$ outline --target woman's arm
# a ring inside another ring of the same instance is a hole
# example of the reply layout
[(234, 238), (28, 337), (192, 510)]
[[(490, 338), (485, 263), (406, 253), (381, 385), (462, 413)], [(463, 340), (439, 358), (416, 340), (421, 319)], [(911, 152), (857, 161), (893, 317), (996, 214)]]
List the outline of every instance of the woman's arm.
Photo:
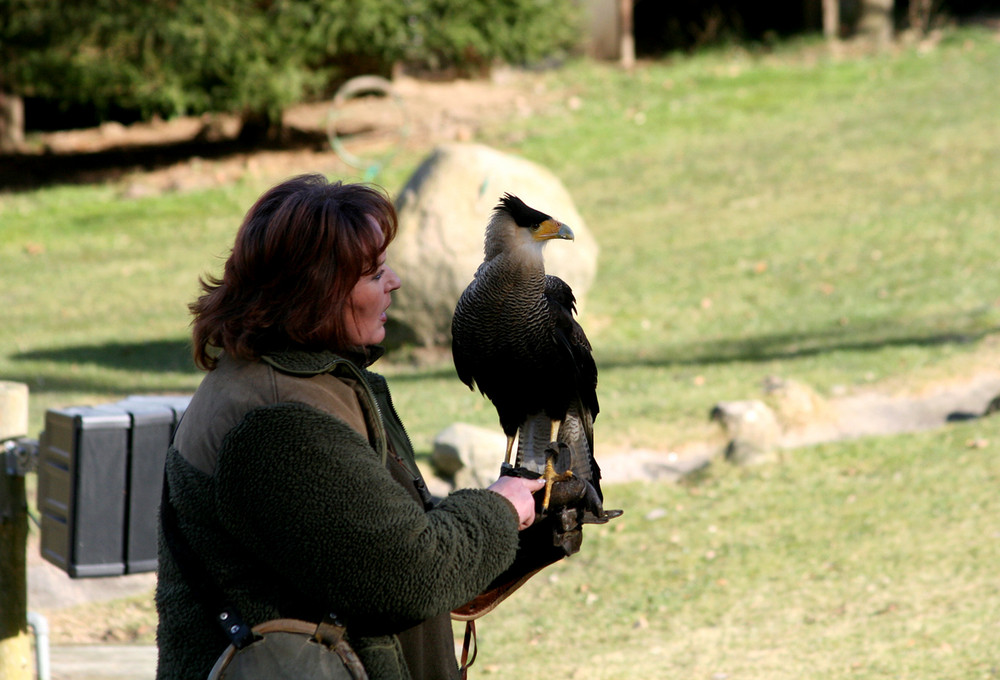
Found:
[(367, 630), (370, 634), (395, 632), (468, 601), (512, 563), (518, 546), (518, 517), (509, 500), (489, 490), (463, 490), (453, 493), (427, 512), (389, 474), (368, 442), (341, 420), (306, 405), (288, 403), (256, 409), (228, 434), (221, 449), (216, 473), (218, 514), (228, 530), (283, 578), (296, 585), (304, 596), (329, 605), (357, 630)]

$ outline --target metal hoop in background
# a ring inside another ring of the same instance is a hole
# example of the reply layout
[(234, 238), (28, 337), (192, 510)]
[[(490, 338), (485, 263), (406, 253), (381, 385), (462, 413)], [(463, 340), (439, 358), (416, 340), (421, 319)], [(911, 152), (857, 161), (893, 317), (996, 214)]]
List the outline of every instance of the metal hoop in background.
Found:
[[(393, 87), (390, 81), (380, 76), (372, 75), (365, 75), (351, 78), (339, 88), (332, 101), (327, 120), (327, 134), (332, 148), (341, 160), (353, 167), (364, 171), (364, 180), (370, 182), (386, 167), (402, 146), (409, 134), (409, 121), (403, 100)], [(349, 100), (366, 95), (375, 95), (391, 98), (402, 117), (402, 123), (398, 132), (399, 139), (389, 152), (371, 159), (366, 159), (352, 153), (346, 149), (337, 130), (336, 122), (342, 116), (342, 108)]]

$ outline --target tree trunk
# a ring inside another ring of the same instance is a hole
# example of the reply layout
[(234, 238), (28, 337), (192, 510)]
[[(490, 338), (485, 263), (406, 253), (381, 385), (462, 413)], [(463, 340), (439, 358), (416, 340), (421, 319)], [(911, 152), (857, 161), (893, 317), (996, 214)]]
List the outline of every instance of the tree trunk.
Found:
[[(5, 454), (0, 448), (0, 680), (30, 680), (33, 676), (30, 639), (27, 630), (27, 571), (26, 562), (28, 527), (25, 476), (8, 473)], [(27, 435), (27, 386), (19, 383), (0, 382), (0, 440)]]
[(24, 143), (24, 114), (23, 101), (20, 96), (0, 92), (0, 152), (4, 152), (17, 150)]
[(910, 28), (917, 39), (924, 37), (930, 27), (931, 19), (933, 12), (933, 0), (910, 0), (908, 13)]
[(238, 141), (243, 144), (254, 145), (279, 139), (282, 133), (281, 116), (275, 117), (267, 111), (247, 111), (243, 113), (241, 127), (238, 136)]

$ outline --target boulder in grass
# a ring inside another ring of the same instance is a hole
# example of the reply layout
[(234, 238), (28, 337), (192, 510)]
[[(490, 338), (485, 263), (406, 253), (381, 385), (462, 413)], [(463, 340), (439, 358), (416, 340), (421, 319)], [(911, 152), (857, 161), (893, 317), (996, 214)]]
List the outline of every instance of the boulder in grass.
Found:
[(437, 147), (419, 167), (400, 192), (396, 202), (400, 230), (388, 251), (389, 263), (402, 280), (402, 287), (394, 293), (387, 329), (386, 345), (412, 344), (423, 347), (449, 347), (451, 320), (456, 302), (482, 262), (485, 228), (503, 193), (515, 194), (532, 206), (567, 224), (574, 231), (575, 241), (548, 244), (545, 249), (546, 272), (561, 277), (573, 288), (579, 312), (583, 309), (587, 293), (596, 275), (598, 247), (563, 184), (553, 173), (535, 163), (482, 145), (454, 143)]

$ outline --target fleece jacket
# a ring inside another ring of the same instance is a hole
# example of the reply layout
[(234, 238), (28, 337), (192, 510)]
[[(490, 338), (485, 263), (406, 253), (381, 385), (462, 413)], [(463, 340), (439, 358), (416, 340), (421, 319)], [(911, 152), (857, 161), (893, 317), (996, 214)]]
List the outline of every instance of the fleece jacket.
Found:
[[(513, 562), (518, 546), (517, 518), (512, 504), (496, 493), (478, 489), (458, 490), (435, 504), (427, 502), (409, 441), (394, 412), (384, 379), (351, 360), (328, 353), (291, 352), (252, 362), (223, 356), (195, 393), (168, 452), (165, 472), (179, 528), (218, 585), (250, 626), (275, 618), (296, 618), (318, 621), (326, 611), (335, 613), (346, 623), (349, 640), (373, 680), (403, 678), (426, 680), (458, 677), (448, 613), (472, 599)], [(157, 680), (204, 679), (228, 643), (207, 606), (199, 600), (182, 575), (161, 533), (156, 601), (159, 616)]]

